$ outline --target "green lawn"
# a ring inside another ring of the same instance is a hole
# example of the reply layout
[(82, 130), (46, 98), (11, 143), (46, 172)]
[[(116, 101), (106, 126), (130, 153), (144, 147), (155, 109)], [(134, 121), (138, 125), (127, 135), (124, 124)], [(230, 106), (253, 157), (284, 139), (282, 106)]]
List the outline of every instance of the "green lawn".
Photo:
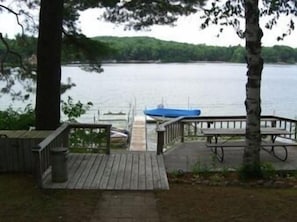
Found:
[[(266, 222), (286, 222), (297, 221), (297, 213), (296, 209), (297, 201), (297, 186), (289, 188), (270, 188), (247, 186), (214, 186), (186, 183), (170, 183), (170, 191), (155, 191), (159, 213), (162, 222), (172, 221), (175, 222), (188, 222), (205, 221), (209, 222), (226, 221), (237, 221), (252, 222), (257, 221)], [(27, 175), (11, 174), (13, 175), (0, 174), (0, 221), (9, 222), (26, 222), (61, 221), (78, 222), (89, 221), (97, 208), (97, 204), (101, 197), (102, 191), (94, 190), (41, 190), (37, 188), (32, 177)]]
[(41, 190), (37, 188), (31, 176), (25, 175), (0, 175), (0, 221), (27, 222), (42, 221), (89, 221), (96, 206), (97, 201), (101, 198), (101, 192), (94, 190), (90, 191), (78, 190)]

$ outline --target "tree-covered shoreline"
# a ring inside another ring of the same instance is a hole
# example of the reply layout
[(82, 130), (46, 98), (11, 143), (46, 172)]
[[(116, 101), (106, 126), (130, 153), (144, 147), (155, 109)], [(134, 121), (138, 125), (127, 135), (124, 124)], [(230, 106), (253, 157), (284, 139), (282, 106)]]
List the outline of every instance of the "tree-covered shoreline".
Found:
[[(98, 46), (105, 47), (97, 54), (102, 54), (103, 49), (105, 55), (99, 56), (101, 60), (97, 63), (175, 63), (220, 62), (241, 63), (245, 63), (245, 48), (241, 46), (230, 46), (226, 47), (218, 46), (211, 46), (203, 44), (193, 44), (170, 41), (165, 41), (150, 37), (124, 37), (103, 36), (99, 37), (95, 37), (92, 39), (98, 41)], [(297, 64), (297, 48), (293, 48), (286, 46), (277, 45), (272, 47), (263, 47), (263, 56), (265, 63), (278, 64)], [(25, 40), (19, 36), (18, 38), (8, 40), (14, 51), (19, 52), (24, 59), (32, 60), (36, 54), (36, 47), (37, 39), (33, 37), (26, 37)], [(65, 44), (62, 49), (62, 64), (83, 64), (87, 62), (87, 59), (82, 56), (80, 52), (75, 49), (70, 48)], [(0, 45), (0, 55), (5, 51)], [(15, 58), (7, 57), (8, 61)]]
[[(113, 48), (115, 52), (109, 56), (104, 58), (104, 61), (108, 62), (133, 63), (162, 62), (162, 63), (171, 62), (222, 62), (245, 63), (245, 48), (241, 46), (230, 46), (226, 47), (218, 46), (211, 46), (203, 44), (196, 44), (182, 43), (171, 41), (165, 41), (150, 37), (123, 37), (104, 36), (100, 37), (94, 37), (93, 39), (109, 45), (109, 47)], [(263, 48), (263, 57), (266, 63), (291, 64), (297, 63), (297, 49), (286, 46), (281, 46), (277, 45), (277, 46)]]

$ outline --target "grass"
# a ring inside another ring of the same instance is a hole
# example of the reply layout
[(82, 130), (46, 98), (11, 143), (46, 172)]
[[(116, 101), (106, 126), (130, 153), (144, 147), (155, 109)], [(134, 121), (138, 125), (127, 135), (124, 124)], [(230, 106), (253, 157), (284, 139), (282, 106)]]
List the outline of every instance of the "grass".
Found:
[[(206, 222), (229, 221), (249, 222), (258, 221), (281, 222), (296, 221), (297, 215), (296, 209), (297, 191), (297, 186), (292, 186), (289, 188), (276, 188), (261, 186), (244, 186), (240, 185), (230, 186), (213, 186), (187, 182), (187, 183), (175, 181), (170, 183), (170, 191), (155, 191), (160, 218), (162, 222), (172, 221), (177, 222), (208, 221)], [(14, 175), (0, 174), (0, 221), (10, 222), (33, 222), (37, 221), (44, 222), (58, 221), (75, 222), (91, 221), (98, 203), (102, 198), (102, 191), (96, 190), (41, 190), (37, 188), (32, 177), (27, 175), (12, 174)]]
[(0, 175), (0, 221), (10, 222), (34, 222), (69, 221), (78, 222), (89, 221), (93, 213), (96, 208), (96, 204), (101, 195), (101, 191), (67, 190), (41, 190), (37, 188), (31, 176), (25, 175)]
[(251, 222), (258, 221), (281, 222), (296, 221), (297, 214), (296, 210), (297, 189), (276, 189), (264, 188), (235, 187), (207, 186), (184, 184), (171, 184), (170, 191), (156, 193), (159, 201), (159, 207), (161, 214), (161, 221), (184, 222), (197, 221), (201, 222), (234, 221)]

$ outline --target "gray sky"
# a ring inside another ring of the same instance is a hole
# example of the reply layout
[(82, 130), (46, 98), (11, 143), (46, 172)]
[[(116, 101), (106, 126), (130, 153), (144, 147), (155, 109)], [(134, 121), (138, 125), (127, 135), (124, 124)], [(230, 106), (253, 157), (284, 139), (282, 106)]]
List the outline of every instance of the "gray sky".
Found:
[[(158, 38), (164, 40), (168, 40), (198, 44), (217, 45), (222, 46), (237, 45), (239, 44), (244, 45), (244, 40), (240, 39), (235, 33), (234, 29), (230, 27), (226, 27), (224, 33), (218, 38), (217, 36), (219, 27), (213, 26), (203, 30), (199, 29), (199, 16), (195, 15), (180, 18), (176, 26), (175, 27), (165, 26), (153, 26), (150, 31), (134, 32), (136, 31), (124, 31), (124, 27), (101, 21), (98, 21), (98, 14), (100, 14), (99, 10), (91, 9), (81, 14), (81, 24), (83, 33), (89, 37), (105, 35), (120, 36), (149, 36)], [(272, 30), (268, 30), (263, 27), (264, 36), (261, 43), (265, 46), (282, 45), (286, 45), (297, 48), (296, 36), (297, 32), (293, 33), (283, 41), (276, 41), (277, 36), (286, 31), (286, 25), (289, 17), (280, 20), (278, 27), (277, 27)], [(264, 21), (261, 26), (264, 27)], [(296, 23), (297, 25), (297, 21), (295, 18)]]
[[(219, 37), (215, 37), (218, 33), (218, 27), (213, 26), (204, 30), (200, 30), (199, 25), (199, 16), (195, 15), (180, 18), (175, 27), (165, 26), (153, 26), (150, 31), (143, 31), (139, 32), (131, 31), (124, 31), (124, 27), (101, 21), (97, 19), (100, 14), (100, 11), (95, 9), (91, 9), (81, 14), (80, 25), (84, 34), (89, 37), (110, 35), (115, 36), (149, 36), (158, 38), (164, 40), (168, 40), (198, 44), (202, 44), (224, 46), (237, 45), (239, 44), (244, 45), (244, 40), (240, 39), (235, 33), (235, 32), (231, 27), (225, 28), (224, 33)], [(296, 31), (293, 33), (283, 41), (276, 41), (276, 37), (283, 32), (286, 31), (286, 23), (285, 19), (282, 19), (277, 27), (272, 31), (263, 28), (264, 34), (262, 41), (264, 46), (282, 45), (286, 45), (297, 48)], [(12, 38), (16, 33), (20, 32), (20, 28), (16, 25), (15, 17), (2, 14), (0, 14), (0, 32), (7, 34)], [(263, 23), (261, 27), (265, 27)]]

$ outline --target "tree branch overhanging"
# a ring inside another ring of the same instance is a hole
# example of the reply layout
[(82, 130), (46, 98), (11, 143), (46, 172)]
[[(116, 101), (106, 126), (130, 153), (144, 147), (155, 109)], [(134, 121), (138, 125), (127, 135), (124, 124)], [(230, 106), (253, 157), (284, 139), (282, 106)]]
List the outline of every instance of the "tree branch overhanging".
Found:
[(0, 4), (0, 7), (4, 9), (10, 13), (14, 15), (15, 15), (17, 23), (21, 28), (22, 32), (22, 35), (24, 35), (24, 27), (21, 23), (19, 19), (19, 17), (21, 14), (22, 13), (18, 13), (4, 5)]
[(6, 50), (5, 51), (4, 55), (3, 56), (0, 60), (1, 68), (1, 75), (5, 75), (4, 65), (7, 57), (10, 53), (11, 54), (17, 57), (20, 67), (24, 68), (22, 56), (16, 52), (11, 50), (8, 43), (7, 42), (3, 36), (1, 32), (0, 34), (0, 39), (3, 44), (4, 45)]

